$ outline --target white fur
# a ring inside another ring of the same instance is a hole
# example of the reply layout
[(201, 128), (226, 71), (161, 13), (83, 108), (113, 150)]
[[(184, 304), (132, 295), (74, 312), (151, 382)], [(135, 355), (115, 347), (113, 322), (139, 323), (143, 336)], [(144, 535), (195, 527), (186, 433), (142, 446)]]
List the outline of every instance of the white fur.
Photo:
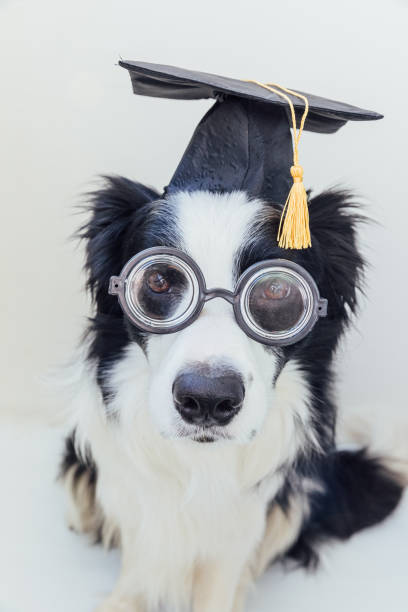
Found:
[[(89, 405), (89, 380), (86, 372), (83, 382), (83, 405), (80, 392), (76, 397), (76, 414), (82, 416), (78, 432), (82, 449), (89, 445), (98, 467), (97, 497), (108, 520), (119, 526), (125, 562), (123, 575), (117, 591), (130, 600), (140, 594), (149, 609), (155, 609), (161, 598), (177, 610), (187, 605), (193, 588), (193, 570), (203, 564), (223, 562), (226, 568), (234, 568), (235, 583), (228, 587), (233, 595), (245, 565), (251, 561), (262, 539), (265, 528), (266, 505), (282, 484), (282, 476), (275, 471), (285, 461), (290, 459), (303, 442), (299, 437), (294, 417), (301, 418), (308, 400), (308, 392), (302, 375), (294, 364), (288, 364), (279, 378), (279, 393), (258, 436), (247, 444), (224, 443), (200, 445), (191, 441), (163, 438), (149, 417), (147, 399), (135, 374), (142, 359), (141, 350), (134, 344), (112, 374), (112, 385), (118, 384), (115, 404), (120, 405), (128, 419), (113, 423), (107, 420), (96, 384), (94, 390), (94, 401)], [(296, 520), (290, 531), (298, 532), (300, 506), (295, 512)], [(280, 553), (280, 541), (286, 537), (282, 532), (276, 550)], [(272, 546), (269, 551), (270, 560), (275, 553)]]
[[(242, 376), (246, 389), (244, 407), (228, 427), (224, 428), (223, 435), (232, 438), (236, 441), (247, 442), (261, 427), (272, 398), (272, 382), (276, 366), (276, 355), (272, 352), (267, 354), (260, 344), (248, 338), (235, 321), (231, 305), (218, 298), (206, 304), (198, 321), (176, 334), (150, 337), (147, 349), (150, 370), (150, 407), (153, 418), (162, 434), (171, 437), (177, 436), (182, 424), (181, 418), (174, 408), (172, 396), (172, 385), (177, 373), (193, 363), (219, 364), (236, 369)], [(262, 212), (264, 206), (257, 200), (249, 201), (243, 192), (224, 195), (197, 192), (179, 194), (172, 201), (184, 250), (192, 256), (203, 272), (208, 288), (219, 287), (233, 291), (235, 257), (241, 245), (250, 240), (254, 222)], [(184, 424), (184, 429), (190, 429)]]
[(342, 449), (369, 448), (373, 457), (381, 458), (381, 462), (393, 473), (403, 487), (408, 486), (408, 423), (406, 414), (395, 412), (390, 419), (390, 413), (381, 406), (370, 406), (364, 406), (343, 408), (339, 415), (337, 434), (337, 447)]

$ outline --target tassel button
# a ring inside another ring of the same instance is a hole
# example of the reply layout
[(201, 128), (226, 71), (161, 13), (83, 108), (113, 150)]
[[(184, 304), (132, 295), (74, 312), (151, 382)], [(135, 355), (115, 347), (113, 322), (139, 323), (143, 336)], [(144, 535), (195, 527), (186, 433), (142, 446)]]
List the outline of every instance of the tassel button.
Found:
[(302, 182), (303, 178), (303, 169), (301, 166), (297, 165), (293, 165), (290, 170), (293, 179), (295, 183), (299, 183)]

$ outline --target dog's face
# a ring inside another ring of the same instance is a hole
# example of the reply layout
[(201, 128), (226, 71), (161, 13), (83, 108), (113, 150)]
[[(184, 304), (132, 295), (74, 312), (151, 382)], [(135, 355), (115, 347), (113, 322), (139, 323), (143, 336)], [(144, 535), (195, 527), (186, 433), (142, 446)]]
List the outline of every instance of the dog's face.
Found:
[[(109, 276), (118, 273), (127, 260), (142, 250), (154, 246), (175, 247), (192, 257), (203, 273), (208, 288), (218, 287), (233, 291), (238, 277), (250, 266), (260, 261), (282, 257), (293, 260), (308, 269), (318, 284), (322, 295), (329, 291), (331, 280), (324, 275), (325, 266), (318, 247), (305, 252), (283, 251), (277, 247), (276, 238), (279, 214), (275, 209), (256, 200), (249, 200), (244, 193), (217, 195), (201, 192), (176, 194), (167, 199), (150, 202), (136, 208), (132, 198), (133, 183), (115, 184), (115, 219), (108, 223), (107, 191), (99, 193), (96, 201), (103, 214), (95, 206), (93, 219), (86, 229), (85, 236), (89, 239), (87, 264), (90, 271), (90, 285), (99, 308), (95, 319), (96, 335), (92, 351), (99, 361), (99, 381), (108, 401), (111, 394), (118, 392), (109, 381), (110, 372), (121, 367), (131, 353), (125, 350), (134, 343), (140, 346), (145, 364), (148, 409), (158, 431), (166, 438), (185, 438), (200, 442), (212, 442), (227, 440), (238, 443), (247, 443), (259, 433), (268, 411), (273, 410), (277, 379), (289, 360), (296, 360), (301, 368), (315, 355), (316, 367), (323, 358), (329, 360), (345, 319), (343, 312), (331, 322), (331, 333), (327, 335), (328, 323), (318, 322), (307, 338), (290, 347), (271, 347), (250, 338), (237, 324), (231, 304), (219, 298), (206, 303), (199, 317), (183, 330), (166, 334), (151, 334), (140, 331), (124, 317), (114, 297), (106, 295)], [(134, 401), (140, 403), (140, 391), (135, 370)], [(348, 291), (354, 293), (355, 283), (351, 280)], [(121, 207), (118, 215), (117, 200)], [(304, 392), (310, 393), (310, 385)]]
[[(206, 304), (198, 319), (180, 332), (162, 335), (149, 334), (146, 338), (145, 350), (150, 367), (149, 404), (152, 415), (161, 433), (165, 436), (188, 437), (198, 441), (214, 441), (222, 439), (246, 442), (256, 435), (263, 423), (268, 407), (273, 400), (273, 384), (280, 361), (281, 351), (271, 349), (248, 337), (236, 322), (231, 305), (223, 299), (214, 299)], [(189, 254), (201, 268), (208, 287), (220, 287), (232, 291), (241, 270), (242, 257), (248, 248), (256, 249), (256, 234), (263, 217), (270, 218), (272, 211), (256, 201), (249, 202), (243, 193), (216, 197), (210, 194), (197, 192), (192, 194), (181, 194), (172, 198), (165, 214), (171, 211), (173, 227), (167, 240)], [(163, 220), (159, 214), (154, 221), (161, 224)]]

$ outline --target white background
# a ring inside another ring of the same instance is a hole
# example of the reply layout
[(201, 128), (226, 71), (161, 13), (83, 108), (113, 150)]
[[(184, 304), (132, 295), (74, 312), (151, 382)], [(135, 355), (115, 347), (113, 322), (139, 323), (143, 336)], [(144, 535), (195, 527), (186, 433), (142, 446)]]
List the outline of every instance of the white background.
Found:
[[(404, 0), (305, 1), (248, 0), (195, 2), (184, 0), (145, 2), (126, 0), (17, 1), (0, 0), (0, 161), (1, 337), (0, 472), (0, 612), (90, 612), (98, 595), (109, 590), (117, 570), (117, 554), (107, 556), (64, 530), (60, 494), (53, 480), (60, 447), (58, 433), (40, 424), (45, 408), (53, 410), (55, 404), (43, 394), (36, 379), (51, 365), (66, 360), (80, 335), (89, 306), (83, 291), (82, 250), (67, 239), (81, 222), (73, 210), (83, 192), (95, 187), (97, 174), (119, 173), (162, 189), (169, 180), (195, 126), (211, 102), (181, 102), (134, 97), (127, 72), (115, 65), (119, 57), (172, 64), (236, 77), (275, 82), (382, 112), (386, 118), (379, 122), (349, 124), (334, 136), (305, 134), (300, 149), (306, 184), (317, 190), (340, 183), (354, 188), (366, 204), (367, 214), (381, 223), (363, 228), (361, 242), (371, 266), (367, 278), (367, 292), (357, 324), (339, 354), (339, 403), (350, 411), (369, 411), (373, 418), (401, 429), (407, 409), (406, 378), (407, 229), (408, 219), (406, 136), (408, 3)], [(278, 569), (265, 578), (251, 610), (360, 610), (369, 595), (371, 610), (408, 610), (408, 596), (405, 588), (408, 503), (388, 522), (326, 552), (330, 560), (315, 578), (298, 571), (283, 577)]]

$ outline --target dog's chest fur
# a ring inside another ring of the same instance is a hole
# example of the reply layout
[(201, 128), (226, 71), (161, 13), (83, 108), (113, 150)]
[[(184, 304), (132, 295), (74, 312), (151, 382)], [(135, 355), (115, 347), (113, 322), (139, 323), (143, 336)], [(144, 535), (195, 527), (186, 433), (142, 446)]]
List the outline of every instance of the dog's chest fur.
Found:
[[(278, 400), (268, 414), (263, 429), (250, 444), (240, 445), (227, 443), (199, 446), (195, 442), (164, 439), (151, 422), (143, 401), (133, 409), (133, 419), (126, 421), (129, 398), (126, 392), (126, 371), (133, 372), (131, 352), (117, 366), (116, 379), (122, 382), (115, 401), (121, 403), (123, 420), (106, 427), (102, 410), (89, 410), (80, 431), (92, 449), (92, 455), (98, 468), (97, 495), (106, 518), (115, 528), (119, 526), (125, 555), (127, 549), (134, 551), (138, 577), (147, 592), (159, 592), (169, 600), (179, 601), (189, 597), (194, 570), (201, 562), (228, 556), (232, 564), (236, 558), (251, 559), (264, 535), (268, 503), (284, 483), (285, 471), (277, 469), (288, 459), (288, 447), (294, 457), (303, 443), (295, 422), (303, 416), (305, 400), (308, 396), (306, 384), (296, 367), (290, 364), (280, 377)], [(158, 559), (161, 567), (167, 567), (165, 574), (157, 573)]]

